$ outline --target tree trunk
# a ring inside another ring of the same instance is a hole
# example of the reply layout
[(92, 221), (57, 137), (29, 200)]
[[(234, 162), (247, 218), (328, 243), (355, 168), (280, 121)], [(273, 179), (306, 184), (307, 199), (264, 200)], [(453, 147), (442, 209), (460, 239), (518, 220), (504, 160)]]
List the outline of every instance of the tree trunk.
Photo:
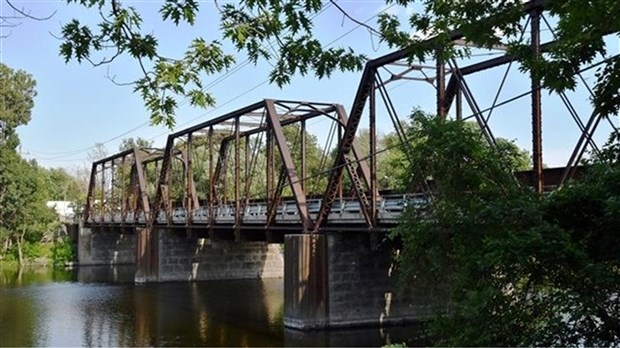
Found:
[(18, 257), (19, 268), (21, 269), (21, 268), (24, 264), (23, 256), (22, 247), (24, 236), (26, 232), (26, 228), (25, 225), (22, 229), (22, 231), (21, 235), (19, 235), (17, 239)]

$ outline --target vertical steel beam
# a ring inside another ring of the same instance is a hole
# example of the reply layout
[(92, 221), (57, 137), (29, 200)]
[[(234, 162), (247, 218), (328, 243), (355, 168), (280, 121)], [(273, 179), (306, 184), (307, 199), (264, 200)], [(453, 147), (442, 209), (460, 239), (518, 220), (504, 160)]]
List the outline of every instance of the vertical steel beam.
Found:
[(235, 214), (236, 238), (238, 241), (238, 229), (240, 228), (241, 220), (241, 206), (240, 189), (241, 185), (240, 170), (241, 165), (240, 160), (240, 118), (238, 115), (235, 119), (235, 157), (234, 178), (235, 186), (234, 184)]
[(298, 208), (299, 215), (303, 226), (304, 233), (308, 233), (312, 231), (313, 225), (308, 208), (306, 200), (306, 196), (301, 186), (288, 145), (285, 138), (280, 120), (276, 110), (275, 105), (273, 100), (265, 100), (267, 109), (268, 121), (273, 131), (276, 143), (280, 153), (282, 161), (285, 166), (291, 189)]
[(211, 239), (214, 235), (214, 230), (213, 230), (215, 218), (214, 213), (215, 215), (215, 182), (213, 160), (214, 159), (213, 152), (214, 149), (213, 144), (213, 126), (209, 126), (208, 135), (209, 171), (208, 205), (209, 223), (209, 235)]
[(244, 142), (245, 147), (244, 172), (244, 208), (249, 201), (250, 195), (250, 188), (251, 174), (252, 176), (251, 170), (252, 164), (250, 160), (250, 151), (251, 153), (250, 144), (250, 136), (246, 136), (244, 139), (245, 143)]
[[(537, 193), (542, 194), (543, 190), (543, 173), (542, 134), (541, 96), (541, 85), (540, 80), (533, 71), (531, 72), (532, 108), (532, 147), (533, 161), (534, 183), (534, 187)], [(540, 47), (540, 21), (541, 9), (537, 8), (532, 10), (530, 14), (531, 22), (531, 50), (535, 58), (540, 57), (541, 50)]]
[(268, 206), (269, 207), (274, 204), (274, 174), (275, 167), (273, 143), (273, 133), (271, 129), (268, 129), (267, 132), (266, 145), (267, 155), (266, 164), (267, 168), (266, 173), (266, 181)]
[(123, 156), (121, 160), (121, 168), (120, 172), (121, 178), (121, 204), (120, 208), (121, 220), (121, 224), (124, 225), (126, 221), (126, 192), (125, 192), (127, 188), (125, 184), (125, 168), (126, 156)]
[(369, 139), (370, 173), (370, 196), (371, 194), (369, 216), (372, 224), (370, 228), (376, 226), (377, 219), (377, 197), (378, 193), (377, 182), (377, 155), (376, 132), (376, 97), (375, 80), (373, 80), (369, 97)]
[(115, 167), (115, 159), (111, 159), (111, 167), (110, 172), (111, 170), (110, 181), (110, 202), (111, 208), (110, 206), (112, 220), (113, 219), (115, 208), (116, 210), (114, 193), (115, 177), (114, 173)]
[(300, 137), (301, 135), (301, 167), (302, 179), (301, 183), (302, 189), (307, 194), (306, 187), (307, 170), (306, 153), (306, 121), (305, 119), (301, 121)]
[(218, 160), (216, 168), (216, 177), (221, 183), (221, 193), (220, 191), (221, 200), (217, 202), (220, 204), (228, 204), (228, 189), (227, 185), (228, 177), (228, 140), (222, 140), (220, 147), (220, 151)]
[(130, 197), (128, 197), (128, 209), (136, 215), (137, 203), (139, 195), (137, 184), (137, 175), (135, 165), (135, 157), (134, 161), (131, 166), (130, 173), (130, 178), (129, 187), (131, 191)]
[[(346, 123), (343, 124), (339, 122), (337, 124), (337, 129), (338, 133), (337, 134), (338, 138), (338, 142), (337, 147), (339, 149), (342, 144), (342, 137), (343, 129), (346, 125)], [(341, 202), (343, 199), (343, 184), (344, 186), (343, 180), (340, 179), (338, 183), (338, 197)]]
[(101, 212), (100, 219), (100, 223), (104, 223), (104, 218), (106, 205), (105, 192), (105, 162), (101, 162), (102, 171), (101, 169), (102, 175), (101, 197), (100, 212)]
[(186, 153), (186, 176), (187, 184), (186, 188), (187, 192), (186, 213), (186, 225), (192, 225), (192, 211), (199, 206), (196, 189), (194, 184), (193, 173), (193, 133), (189, 132), (187, 136)]
[(437, 117), (441, 119), (445, 119), (447, 113), (446, 104), (445, 100), (446, 100), (445, 72), (445, 64), (443, 56), (443, 48), (436, 48), (436, 87)]

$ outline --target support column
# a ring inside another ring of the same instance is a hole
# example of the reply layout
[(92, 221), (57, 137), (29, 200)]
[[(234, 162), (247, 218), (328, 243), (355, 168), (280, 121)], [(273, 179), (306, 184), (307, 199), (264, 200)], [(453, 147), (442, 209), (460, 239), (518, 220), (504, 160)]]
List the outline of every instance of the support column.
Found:
[(136, 267), (135, 282), (139, 283), (152, 282), (158, 282), (159, 260), (159, 239), (157, 235), (157, 230), (152, 228), (136, 228)]
[(402, 291), (398, 288), (392, 257), (393, 247), (385, 243), (373, 250), (370, 233), (334, 233), (336, 234), (289, 235), (285, 236), (285, 303), (284, 326), (303, 330), (333, 327), (384, 326), (424, 320), (436, 314), (447, 311), (446, 299), (434, 295), (430, 289), (419, 288)]
[[(532, 155), (533, 159), (534, 187), (537, 193), (542, 194), (543, 190), (543, 174), (542, 135), (541, 95), (541, 85), (540, 80), (532, 71), (531, 75), (532, 105)], [(533, 56), (538, 58), (541, 52), (540, 45), (540, 21), (541, 9), (536, 9), (531, 12), (531, 47)]]
[(122, 233), (121, 227), (108, 227), (104, 228), (100, 227), (89, 227), (79, 226), (78, 233), (78, 264), (82, 266), (101, 265), (112, 265), (133, 264), (135, 259), (135, 247), (136, 241), (134, 233), (129, 229), (126, 230), (127, 233)]
[(305, 234), (301, 235), (285, 235), (285, 255), (284, 286), (285, 304), (284, 325), (292, 328), (303, 329), (324, 328), (329, 326), (328, 307), (327, 271), (326, 236), (318, 234)]

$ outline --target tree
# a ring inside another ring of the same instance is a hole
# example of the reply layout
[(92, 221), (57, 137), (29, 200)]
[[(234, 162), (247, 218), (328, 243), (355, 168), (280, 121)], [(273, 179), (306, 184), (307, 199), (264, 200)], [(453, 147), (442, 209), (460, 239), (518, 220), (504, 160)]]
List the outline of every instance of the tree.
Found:
[[(222, 44), (217, 40), (208, 41), (201, 37), (193, 40), (181, 58), (165, 57), (158, 52), (158, 39), (151, 34), (141, 32), (142, 19), (136, 8), (123, 6), (117, 0), (95, 2), (87, 0), (68, 0), (96, 10), (103, 15), (102, 22), (93, 30), (74, 19), (63, 26), (62, 33), (65, 40), (60, 47), (61, 55), (67, 60), (87, 61), (95, 65), (107, 64), (125, 53), (138, 61), (143, 76), (134, 82), (135, 90), (143, 97), (146, 107), (151, 113), (151, 122), (158, 124), (163, 123), (170, 127), (174, 126), (174, 114), (177, 104), (177, 96), (189, 99), (191, 104), (204, 107), (213, 105), (215, 101), (210, 92), (204, 90), (200, 74), (213, 74), (230, 68), (235, 61), (235, 56), (224, 52)], [(312, 23), (310, 17), (321, 9), (323, 2), (315, 0), (301, 1), (296, 0), (287, 3), (273, 2), (243, 2), (239, 4), (228, 3), (221, 6), (215, 4), (221, 15), (222, 38), (230, 41), (239, 51), (245, 50), (250, 60), (255, 63), (260, 59), (275, 59), (276, 64), (270, 75), (270, 80), (280, 85), (287, 83), (295, 72), (305, 74), (313, 69), (318, 76), (328, 76), (334, 68), (351, 70), (361, 68), (364, 57), (342, 48), (324, 49), (321, 43), (312, 37)], [(183, 22), (193, 25), (197, 22), (200, 2), (194, 0), (174, 0), (162, 4), (160, 11), (163, 21), (171, 21), (178, 25)], [(265, 48), (266, 43), (277, 38), (278, 48), (275, 55)], [(94, 58), (95, 54), (112, 48), (112, 58)]]
[(430, 330), (439, 345), (477, 346), (568, 345), (612, 345), (619, 340), (620, 306), (616, 298), (620, 290), (619, 258), (620, 240), (616, 232), (620, 215), (617, 202), (620, 195), (618, 134), (605, 152), (610, 160), (605, 163), (598, 161), (583, 179), (542, 199), (527, 189), (519, 186), (506, 169), (511, 159), (497, 155), (478, 132), (459, 121), (445, 121), (434, 118), (417, 116), (414, 120), (415, 127), (411, 135), (426, 140), (412, 143), (410, 155), (413, 159), (408, 170), (418, 185), (429, 178), (433, 178), (432, 195), (428, 204), (422, 207), (413, 205), (408, 208), (399, 227), (390, 235), (402, 241), (403, 249), (398, 258), (400, 277), (404, 288), (425, 288), (437, 298), (449, 303), (452, 311), (446, 316), (439, 315), (430, 322)]
[(139, 137), (137, 137), (134, 141), (134, 138), (130, 137), (128, 138), (124, 138), (119, 145), (118, 151), (123, 151), (135, 148), (133, 147), (139, 148), (152, 148), (153, 144), (153, 141)]
[(95, 143), (94, 147), (87, 153), (87, 157), (93, 162), (100, 160), (108, 156), (108, 151), (104, 144), (102, 143)]
[(32, 107), (34, 106), (34, 98), (36, 95), (35, 87), (36, 83), (32, 76), (21, 70), (16, 71), (4, 64), (0, 62), (0, 86), (2, 86), (2, 91), (0, 94), (0, 146), (7, 146), (12, 149), (18, 148), (19, 142), (15, 130), (18, 126), (27, 124), (30, 120)]
[(530, 170), (532, 166), (531, 165), (530, 153), (527, 150), (519, 148), (514, 142), (504, 138), (498, 137), (496, 140), (497, 149), (501, 156), (504, 156), (508, 161), (508, 166), (514, 171), (521, 171)]
[[(528, 40), (520, 37), (525, 15), (520, 1), (499, 2), (424, 0), (422, 13), (413, 12), (408, 19), (408, 24), (403, 24), (395, 14), (384, 13), (379, 17), (378, 28), (366, 27), (392, 48), (409, 50), (413, 59), (425, 60), (429, 55), (436, 56), (438, 47), (442, 47), (439, 54), (445, 58), (470, 54), (469, 48), (456, 48), (448, 33), (458, 29), (469, 42), (481, 47), (491, 47), (497, 44), (507, 45), (523, 65), (523, 70), (530, 71), (542, 80), (544, 86), (559, 91), (576, 87), (575, 74), (585, 64), (591, 63), (597, 55), (607, 53), (604, 34), (617, 34), (620, 30), (619, 22), (608, 19), (620, 16), (620, 4), (614, 0), (602, 0), (591, 3), (578, 0), (545, 3), (545, 8), (559, 20), (555, 30), (556, 42), (544, 56), (532, 55)], [(182, 57), (172, 58), (159, 54), (157, 37), (142, 29), (142, 19), (138, 10), (123, 5), (118, 1), (67, 0), (101, 13), (102, 21), (96, 26), (84, 25), (76, 18), (63, 26), (60, 53), (67, 60), (87, 61), (96, 66), (107, 64), (126, 54), (138, 62), (143, 77), (133, 82), (151, 115), (151, 122), (174, 126), (174, 114), (179, 98), (188, 98), (191, 104), (204, 107), (215, 104), (213, 96), (204, 86), (202, 76), (225, 71), (236, 61), (233, 54), (225, 52), (219, 40), (208, 41), (200, 37), (193, 40)], [(273, 67), (269, 75), (270, 81), (281, 86), (289, 82), (292, 75), (314, 73), (318, 78), (329, 77), (334, 70), (360, 70), (366, 57), (349, 48), (326, 48), (313, 35), (313, 17), (328, 6), (334, 6), (349, 19), (360, 25), (365, 25), (348, 14), (334, 1), (307, 0), (253, 1), (243, 0), (239, 2), (213, 5), (220, 15), (221, 38), (232, 43), (238, 52), (243, 51), (253, 63), (263, 60), (272, 61)], [(620, 105), (620, 59), (617, 55), (606, 60), (598, 71), (598, 79), (592, 101), (599, 116), (615, 115)], [(171, 0), (162, 4), (159, 11), (163, 21), (197, 26), (201, 3), (195, 0)], [(403, 7), (413, 4), (413, 0), (386, 0)], [(427, 42), (411, 32), (419, 32), (433, 38), (433, 42)], [(498, 32), (504, 33), (504, 38), (497, 37)], [(273, 51), (268, 49), (273, 44)]]
[(68, 201), (77, 202), (81, 197), (84, 192), (80, 182), (63, 168), (52, 168), (45, 170), (46, 178), (46, 185), (48, 189), (48, 199), (58, 201)]
[(0, 213), (0, 235), (3, 239), (5, 250), (12, 244), (16, 245), (19, 262), (21, 266), (24, 261), (23, 248), (24, 242), (38, 243), (44, 235), (54, 230), (57, 217), (54, 211), (45, 206), (49, 196), (44, 173), (34, 162), (30, 163), (24, 160), (16, 153), (5, 147), (0, 147), (0, 170), (0, 205), (2, 209)]
[(50, 195), (47, 189), (47, 173), (34, 162), (26, 162), (16, 151), (19, 140), (14, 128), (28, 123), (31, 116), (31, 111), (34, 104), (33, 99), (36, 95), (35, 87), (36, 82), (30, 75), (22, 71), (15, 71), (7, 66), (0, 63), (0, 106), (0, 235), (3, 245), (2, 255), (6, 252), (12, 244), (16, 244), (19, 263), (23, 263), (23, 242), (38, 242), (43, 235), (53, 230), (57, 218), (53, 210), (46, 207), (46, 201)]

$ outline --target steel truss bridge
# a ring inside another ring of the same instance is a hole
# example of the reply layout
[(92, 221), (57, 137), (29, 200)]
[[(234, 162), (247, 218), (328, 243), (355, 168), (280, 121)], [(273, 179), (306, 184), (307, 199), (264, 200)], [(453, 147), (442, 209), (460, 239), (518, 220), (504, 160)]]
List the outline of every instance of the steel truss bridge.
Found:
[[(165, 226), (207, 231), (212, 238), (217, 229), (236, 239), (242, 230), (251, 230), (319, 233), (330, 230), (378, 231), (394, 225), (406, 205), (425, 204), (428, 192), (385, 194), (377, 188), (377, 115), (388, 115), (403, 148), (410, 144), (399, 117), (409, 110), (399, 112), (389, 85), (397, 81), (410, 82), (434, 88), (438, 117), (445, 118), (450, 112), (458, 119), (471, 119), (476, 121), (491, 146), (497, 146), (489, 119), (494, 108), (528, 96), (531, 101), (530, 117), (532, 134), (533, 169), (528, 175), (521, 173), (521, 180), (541, 194), (547, 186), (560, 186), (575, 175), (577, 165), (587, 149), (599, 151), (593, 135), (603, 120), (593, 113), (588, 117), (579, 116), (570, 98), (562, 92), (559, 96), (580, 133), (565, 167), (543, 171), (542, 132), (542, 89), (539, 81), (532, 76), (530, 92), (502, 103), (498, 99), (515, 58), (496, 46), (497, 57), (469, 64), (436, 58), (433, 65), (416, 64), (409, 61), (409, 51), (402, 50), (368, 61), (363, 71), (352, 106), (348, 111), (340, 104), (331, 103), (266, 99), (169, 135), (164, 149), (136, 148), (121, 152), (93, 163), (83, 222), (86, 226), (152, 228)], [(552, 48), (554, 41), (541, 42), (541, 26), (545, 24), (552, 30), (546, 19), (542, 0), (524, 3), (524, 11), (529, 14), (524, 33), (529, 30), (533, 55), (539, 55)], [(324, 149), (333, 149), (332, 155), (322, 154), (319, 169), (308, 164), (308, 121), (315, 118), (327, 120), (331, 125)], [(506, 69), (491, 106), (484, 108), (468, 82), (473, 77), (498, 68)], [(362, 120), (367, 120), (369, 131), (368, 144), (359, 144), (356, 135)], [(460, 31), (449, 34), (455, 44), (468, 45)], [(362, 145), (369, 149), (370, 155), (362, 153)], [(579, 77), (587, 85), (579, 71)]]

